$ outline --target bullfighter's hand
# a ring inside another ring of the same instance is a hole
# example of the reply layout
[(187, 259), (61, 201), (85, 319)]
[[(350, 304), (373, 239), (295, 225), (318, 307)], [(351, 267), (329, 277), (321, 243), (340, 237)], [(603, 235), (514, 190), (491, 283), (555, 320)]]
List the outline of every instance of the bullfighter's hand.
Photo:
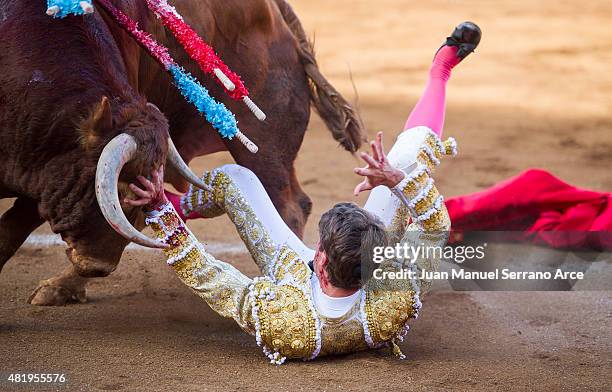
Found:
[(128, 185), (137, 197), (136, 199), (125, 198), (124, 202), (129, 205), (134, 206), (143, 206), (148, 210), (154, 210), (162, 205), (166, 204), (168, 202), (164, 192), (163, 171), (163, 164), (156, 170), (152, 172), (152, 181), (149, 180), (142, 176), (138, 176), (137, 178), (144, 188), (143, 189), (133, 183)]
[(404, 177), (404, 172), (392, 166), (388, 160), (384, 151), (382, 139), (383, 133), (378, 131), (375, 141), (371, 142), (372, 156), (362, 151), (359, 156), (366, 162), (366, 166), (362, 168), (355, 168), (353, 172), (366, 178), (354, 188), (354, 193), (356, 197), (362, 191), (370, 190), (380, 185), (384, 185), (391, 188), (394, 187), (402, 181)]

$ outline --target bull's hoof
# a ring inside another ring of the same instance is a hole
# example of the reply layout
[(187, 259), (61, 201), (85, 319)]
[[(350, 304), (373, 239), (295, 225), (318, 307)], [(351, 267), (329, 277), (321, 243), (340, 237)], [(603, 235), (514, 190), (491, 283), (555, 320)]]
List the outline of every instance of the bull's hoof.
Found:
[(61, 306), (73, 303), (86, 303), (86, 298), (85, 289), (76, 290), (60, 286), (51, 285), (43, 280), (31, 295), (28, 301), (31, 304), (37, 306)]

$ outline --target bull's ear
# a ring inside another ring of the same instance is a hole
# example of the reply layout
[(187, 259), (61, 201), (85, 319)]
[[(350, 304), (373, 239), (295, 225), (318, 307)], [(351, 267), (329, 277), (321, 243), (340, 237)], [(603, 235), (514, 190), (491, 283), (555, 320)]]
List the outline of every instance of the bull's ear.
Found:
[(93, 117), (93, 128), (100, 133), (104, 133), (108, 131), (112, 128), (112, 116), (111, 107), (109, 99), (105, 96), (103, 96), (100, 102), (94, 110), (92, 117)]
[(81, 135), (81, 143), (86, 148), (90, 148), (94, 147), (102, 140), (104, 135), (108, 134), (112, 129), (112, 114), (110, 100), (105, 96), (103, 96), (100, 102), (96, 104), (88, 117), (82, 122), (80, 127)]

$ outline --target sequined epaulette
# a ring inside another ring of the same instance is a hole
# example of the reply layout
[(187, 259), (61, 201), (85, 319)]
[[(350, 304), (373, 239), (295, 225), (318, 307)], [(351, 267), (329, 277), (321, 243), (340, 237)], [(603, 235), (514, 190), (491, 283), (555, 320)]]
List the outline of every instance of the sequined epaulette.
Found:
[(412, 290), (405, 290), (401, 291), (380, 289), (381, 290), (368, 290), (364, 290), (361, 306), (362, 315), (364, 322), (364, 329), (366, 341), (370, 347), (378, 347), (392, 340), (397, 339), (401, 341), (408, 330), (408, 321), (413, 318), (417, 318), (421, 305), (418, 294)]
[(269, 278), (256, 278), (249, 289), (252, 302), (252, 316), (255, 322), (256, 340), (272, 363), (281, 364), (288, 358), (314, 359), (319, 353), (321, 348), (321, 326), (311, 300), (300, 287), (289, 284), (277, 285)]

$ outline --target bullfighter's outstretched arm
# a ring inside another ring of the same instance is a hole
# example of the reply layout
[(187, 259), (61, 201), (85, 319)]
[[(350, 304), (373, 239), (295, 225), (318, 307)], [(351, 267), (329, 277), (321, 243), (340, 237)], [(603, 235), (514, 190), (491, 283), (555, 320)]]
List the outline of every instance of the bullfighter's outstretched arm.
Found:
[[(444, 246), (448, 238), (451, 222), (442, 196), (435, 185), (432, 175), (441, 158), (446, 155), (456, 155), (456, 146), (453, 138), (443, 142), (428, 127), (417, 127), (401, 133), (387, 157), (382, 150), (382, 135), (378, 134), (376, 142), (379, 146), (380, 154), (389, 165), (404, 172), (404, 179), (394, 187), (377, 186), (373, 189), (364, 208), (378, 216), (386, 226), (389, 244), (393, 246), (399, 244), (400, 248), (409, 247), (422, 248), (416, 260), (401, 259), (380, 267), (384, 269), (406, 268), (411, 266), (417, 270), (438, 271), (440, 260), (440, 248), (435, 253), (432, 249)], [(422, 293), (430, 287), (431, 282), (419, 279), (414, 282), (403, 281)], [(416, 276), (421, 276), (419, 271)]]
[(158, 239), (169, 246), (163, 251), (167, 257), (167, 262), (174, 270), (179, 278), (199, 296), (205, 300), (212, 309), (224, 317), (233, 318), (245, 332), (254, 334), (254, 324), (252, 318), (252, 300), (249, 294), (249, 287), (253, 282), (230, 264), (218, 260), (206, 251), (203, 246), (184, 224), (170, 203), (166, 202), (147, 214), (146, 222), (154, 231)]

